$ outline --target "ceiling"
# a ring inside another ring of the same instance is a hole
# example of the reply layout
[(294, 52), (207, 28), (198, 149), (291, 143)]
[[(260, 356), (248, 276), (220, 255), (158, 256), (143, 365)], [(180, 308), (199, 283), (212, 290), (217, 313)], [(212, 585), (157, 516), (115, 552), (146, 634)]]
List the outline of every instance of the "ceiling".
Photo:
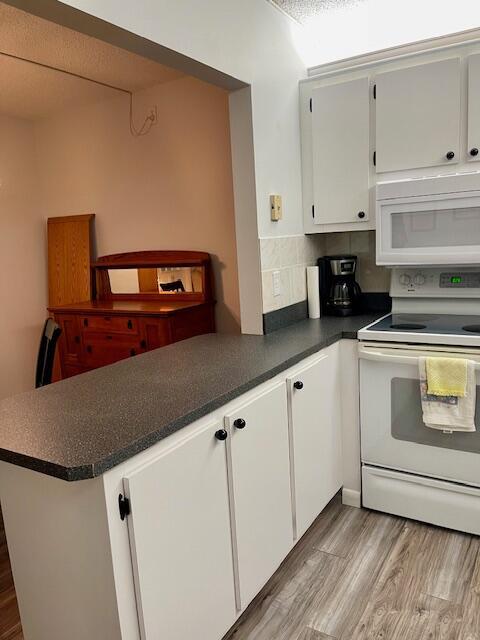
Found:
[[(184, 74), (155, 62), (11, 7), (0, 2), (0, 51), (30, 59), (128, 90), (135, 91), (182, 77)], [(94, 83), (0, 55), (0, 113), (31, 120), (48, 117), (59, 111), (91, 102), (110, 98), (119, 92)]]
[(300, 23), (305, 23), (321, 13), (329, 10), (342, 8), (358, 4), (363, 0), (269, 0), (274, 4)]

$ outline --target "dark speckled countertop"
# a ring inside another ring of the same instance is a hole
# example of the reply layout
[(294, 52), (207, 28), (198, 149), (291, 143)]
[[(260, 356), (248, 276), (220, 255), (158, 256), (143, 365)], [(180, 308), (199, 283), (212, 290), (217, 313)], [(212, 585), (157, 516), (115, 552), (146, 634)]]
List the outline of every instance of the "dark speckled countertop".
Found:
[(37, 390), (0, 401), (0, 459), (69, 481), (93, 478), (244, 393), (323, 348), (343, 338), (356, 338), (359, 329), (383, 314), (378, 313), (347, 318), (326, 317), (319, 320), (305, 320), (264, 336), (208, 334), (177, 343)]

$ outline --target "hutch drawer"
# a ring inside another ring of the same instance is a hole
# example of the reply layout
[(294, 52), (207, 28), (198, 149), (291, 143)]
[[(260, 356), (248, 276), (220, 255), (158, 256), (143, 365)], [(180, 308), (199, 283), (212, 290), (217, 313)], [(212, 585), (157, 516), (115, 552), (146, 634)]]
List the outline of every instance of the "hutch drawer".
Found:
[(84, 331), (105, 331), (113, 333), (138, 334), (138, 321), (136, 317), (107, 315), (95, 315), (85, 315), (80, 317), (80, 322), (81, 326)]

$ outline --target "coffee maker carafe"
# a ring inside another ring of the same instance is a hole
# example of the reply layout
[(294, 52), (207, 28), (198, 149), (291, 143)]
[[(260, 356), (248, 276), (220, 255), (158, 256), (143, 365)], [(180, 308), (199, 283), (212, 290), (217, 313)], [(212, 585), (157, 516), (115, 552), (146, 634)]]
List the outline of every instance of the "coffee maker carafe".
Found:
[(318, 260), (318, 264), (320, 269), (320, 292), (322, 311), (328, 315), (347, 316), (358, 313), (361, 290), (355, 279), (355, 274), (357, 261), (357, 257), (353, 255), (333, 255), (323, 257)]

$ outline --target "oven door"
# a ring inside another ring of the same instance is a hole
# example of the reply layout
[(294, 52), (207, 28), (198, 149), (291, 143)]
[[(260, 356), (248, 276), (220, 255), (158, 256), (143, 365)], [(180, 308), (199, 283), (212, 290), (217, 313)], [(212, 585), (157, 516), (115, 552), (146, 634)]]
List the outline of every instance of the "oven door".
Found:
[(471, 191), (438, 195), (395, 198), (377, 201), (377, 264), (393, 266), (398, 265), (447, 265), (480, 264), (480, 191)]
[(377, 343), (359, 343), (361, 426), (361, 450), (363, 463), (463, 483), (480, 486), (480, 388), (480, 374), (477, 370), (477, 400), (476, 417), (477, 431), (469, 433), (447, 433), (426, 427), (423, 422), (421, 405), (418, 360), (419, 356), (465, 357), (480, 363), (480, 350), (449, 347), (442, 348), (406, 345), (381, 346)]

